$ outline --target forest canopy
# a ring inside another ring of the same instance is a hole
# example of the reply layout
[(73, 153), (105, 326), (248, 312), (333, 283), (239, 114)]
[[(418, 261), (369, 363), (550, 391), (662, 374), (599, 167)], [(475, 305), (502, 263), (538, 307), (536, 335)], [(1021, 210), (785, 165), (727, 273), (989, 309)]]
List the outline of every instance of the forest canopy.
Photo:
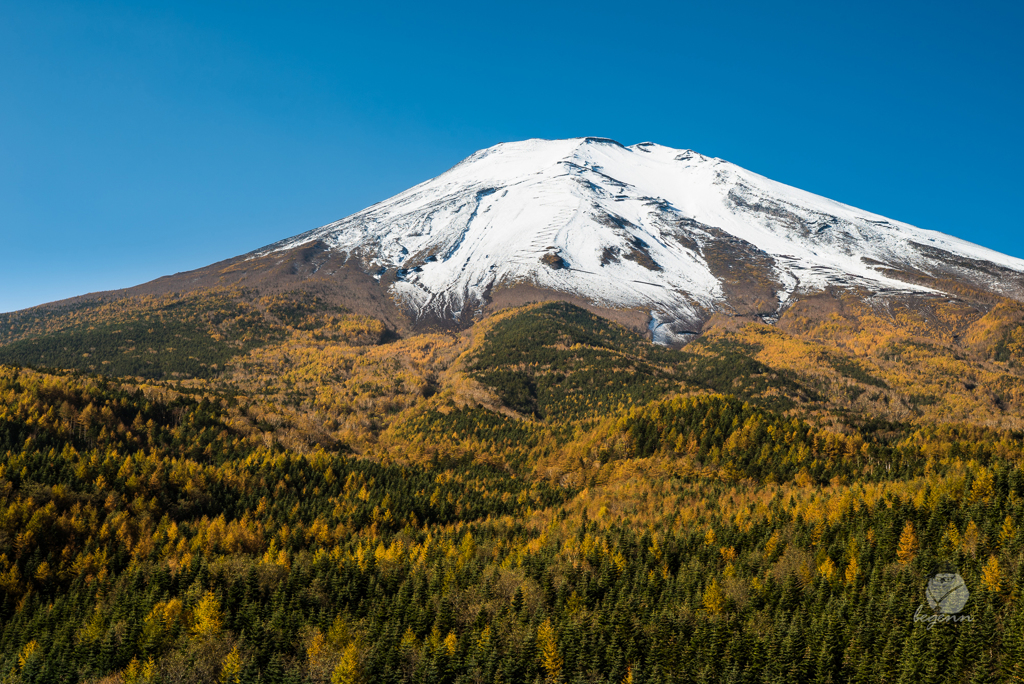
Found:
[[(501, 312), (460, 333), (391, 334), (381, 322), (328, 305), (312, 295), (267, 296), (235, 291), (209, 299), (153, 299), (74, 310), (57, 319), (9, 319), (0, 369), (0, 677), (9, 682), (869, 682), (1008, 681), (1024, 672), (1022, 540), (1019, 525), (1024, 489), (1024, 452), (1014, 326), (986, 321), (960, 346), (904, 320), (859, 319), (862, 330), (800, 321), (712, 328), (682, 351), (660, 347), (584, 309), (558, 302)], [(970, 593), (956, 620), (933, 621), (925, 589), (937, 569), (958, 575)], [(179, 348), (152, 365), (135, 359), (114, 331)], [(83, 346), (90, 345), (89, 363), (64, 363)]]

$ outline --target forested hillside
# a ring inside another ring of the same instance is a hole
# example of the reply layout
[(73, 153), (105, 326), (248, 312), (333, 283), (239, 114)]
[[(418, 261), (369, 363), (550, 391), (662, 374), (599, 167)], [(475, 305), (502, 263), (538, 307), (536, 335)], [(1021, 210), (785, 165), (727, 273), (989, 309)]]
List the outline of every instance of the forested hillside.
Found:
[[(955, 331), (922, 321), (914, 311), (869, 315), (851, 305), (817, 320), (796, 309), (775, 328), (757, 323), (716, 325), (681, 351), (652, 345), (631, 332), (572, 305), (552, 302), (499, 313), (462, 332), (397, 337), (378, 321), (303, 297), (224, 293), (221, 300), (126, 302), (8, 325), (0, 384), (0, 676), (10, 682), (876, 682), (982, 682), (1024, 679), (1024, 542), (1019, 527), (1024, 491), (1020, 308), (1008, 303)], [(960, 574), (971, 595), (956, 620), (933, 624), (925, 590), (936, 567)], [(104, 327), (187, 342), (151, 364), (123, 345), (78, 354)]]

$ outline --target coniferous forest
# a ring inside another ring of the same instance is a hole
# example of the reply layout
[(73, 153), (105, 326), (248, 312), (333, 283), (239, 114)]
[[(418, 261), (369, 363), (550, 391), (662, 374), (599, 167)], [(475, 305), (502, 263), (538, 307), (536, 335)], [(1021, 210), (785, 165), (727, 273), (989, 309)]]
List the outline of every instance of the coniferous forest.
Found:
[[(396, 335), (377, 320), (326, 304), (314, 295), (223, 292), (120, 300), (43, 314), (0, 315), (0, 676), (4, 682), (254, 682), (400, 683), (965, 682), (1024, 681), (1024, 320), (1019, 303), (1002, 302), (978, 320), (958, 323), (955, 310), (901, 311), (888, 318), (858, 309), (816, 320), (796, 308), (776, 325), (725, 320), (679, 350), (652, 345), (636, 333), (567, 303), (534, 304), (490, 316), (466, 331)], [(970, 595), (960, 611), (933, 611), (925, 591), (938, 571), (959, 574)]]

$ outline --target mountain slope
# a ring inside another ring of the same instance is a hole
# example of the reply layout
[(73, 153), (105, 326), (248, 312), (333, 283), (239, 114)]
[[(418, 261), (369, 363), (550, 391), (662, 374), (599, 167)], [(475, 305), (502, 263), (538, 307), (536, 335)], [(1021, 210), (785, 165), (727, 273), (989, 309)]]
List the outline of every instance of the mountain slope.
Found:
[[(859, 213), (703, 158), (687, 181), (684, 152), (584, 139), (505, 146), (356, 217), (265, 250), (135, 287), (0, 316), (0, 678), (5, 682), (526, 682), (891, 681), (1010, 681), (1023, 670), (1024, 533), (1024, 313), (1016, 261), (908, 226), (873, 224)], [(936, 567), (956, 571), (971, 595), (958, 616), (931, 613), (926, 602)], [(532, 197), (550, 187), (554, 204), (580, 203), (539, 251), (521, 247), (533, 226), (552, 226), (551, 207)], [(682, 339), (687, 324), (701, 333), (681, 350), (651, 342)], [(622, 185), (610, 199), (588, 185), (611, 178)], [(461, 191), (475, 204), (442, 210)], [(515, 300), (563, 299), (507, 308)], [(722, 180), (701, 185), (709, 168)]]

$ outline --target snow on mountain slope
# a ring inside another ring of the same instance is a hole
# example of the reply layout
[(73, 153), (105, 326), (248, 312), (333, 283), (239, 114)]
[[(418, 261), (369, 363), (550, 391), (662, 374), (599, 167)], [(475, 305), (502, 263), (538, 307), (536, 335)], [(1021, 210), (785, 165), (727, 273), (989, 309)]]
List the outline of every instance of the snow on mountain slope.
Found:
[(832, 286), (856, 287), (877, 295), (934, 291), (900, 274), (968, 275), (991, 290), (1018, 297), (1015, 278), (1004, 284), (1000, 272), (1024, 273), (1024, 261), (939, 233), (920, 229), (778, 183), (719, 159), (645, 142), (627, 147), (605, 138), (511, 142), (479, 151), (445, 173), (342, 220), (257, 250), (253, 258), (319, 241), (357, 261), (389, 288), (390, 295), (415, 315), (469, 320), (479, 314), (493, 288), (526, 283), (587, 298), (599, 306), (649, 310), (655, 339), (671, 341), (716, 310), (756, 314), (771, 320), (794, 296)]

